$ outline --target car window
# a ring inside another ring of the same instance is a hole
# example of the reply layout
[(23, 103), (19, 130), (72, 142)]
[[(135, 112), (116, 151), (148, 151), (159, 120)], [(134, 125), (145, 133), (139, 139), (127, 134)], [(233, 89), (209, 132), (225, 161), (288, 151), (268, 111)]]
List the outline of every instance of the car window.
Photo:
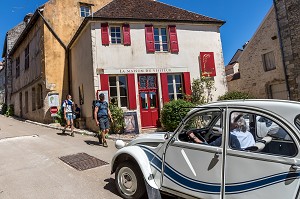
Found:
[[(232, 112), (230, 116), (230, 134), (229, 145), (231, 148), (248, 151), (270, 154), (275, 155), (290, 156), (294, 156), (297, 152), (297, 148), (295, 143), (289, 134), (285, 129), (270, 118), (259, 114), (243, 112)], [(239, 142), (239, 149), (237, 146)], [(238, 123), (236, 123), (238, 119)], [(234, 145), (232, 144), (237, 143)]]
[[(195, 114), (186, 121), (182, 131), (179, 136), (179, 140), (186, 142), (204, 144), (210, 144), (220, 137), (221, 137), (222, 133), (222, 125), (221, 114), (223, 114), (219, 111), (209, 111), (207, 112), (203, 112)], [(199, 140), (203, 141), (200, 143), (200, 142), (196, 142), (190, 138), (194, 137), (193, 136), (196, 136)], [(212, 144), (212, 146), (220, 146), (221, 142), (216, 143)], [(193, 132), (192, 136), (188, 136), (190, 132)]]

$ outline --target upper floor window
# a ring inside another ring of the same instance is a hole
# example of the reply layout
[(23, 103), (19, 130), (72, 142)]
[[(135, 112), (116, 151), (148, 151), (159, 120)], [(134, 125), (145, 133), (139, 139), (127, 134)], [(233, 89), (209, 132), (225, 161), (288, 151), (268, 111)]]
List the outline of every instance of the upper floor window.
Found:
[(26, 71), (29, 67), (29, 43), (25, 49), (25, 69)]
[(91, 15), (91, 6), (90, 5), (86, 5), (84, 4), (80, 6), (80, 16), (82, 17), (86, 17), (90, 15)]
[(16, 60), (16, 77), (17, 79), (20, 75), (20, 57), (17, 57)]
[(275, 59), (274, 52), (272, 51), (270, 52), (269, 52), (265, 54), (262, 55), (263, 59), (263, 62), (265, 71), (269, 71), (275, 69), (276, 69)]
[(155, 51), (160, 52), (166, 52), (170, 49), (168, 49), (168, 44), (167, 29), (165, 28), (154, 28), (154, 37), (155, 47)]
[(127, 80), (126, 76), (109, 76), (109, 83), (110, 95), (112, 103), (116, 103), (119, 107), (127, 107), (128, 105), (128, 93), (127, 88), (128, 90), (127, 84)]
[(167, 76), (168, 82), (168, 87), (169, 99), (172, 100), (182, 99), (183, 97), (183, 89), (182, 78), (181, 74), (171, 74)]
[(153, 25), (145, 25), (145, 31), (146, 49), (147, 53), (164, 52), (179, 53), (179, 49), (177, 33), (176, 25), (170, 25), (167, 27), (153, 27)]
[(119, 26), (112, 26), (110, 27), (110, 31), (111, 43), (114, 44), (121, 44), (122, 42), (121, 27)]

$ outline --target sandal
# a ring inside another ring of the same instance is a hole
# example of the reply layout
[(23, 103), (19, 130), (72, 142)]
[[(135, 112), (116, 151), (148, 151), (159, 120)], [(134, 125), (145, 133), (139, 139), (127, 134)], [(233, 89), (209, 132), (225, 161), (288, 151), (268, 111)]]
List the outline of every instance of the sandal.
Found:
[(103, 142), (103, 147), (108, 147), (107, 142), (105, 139)]

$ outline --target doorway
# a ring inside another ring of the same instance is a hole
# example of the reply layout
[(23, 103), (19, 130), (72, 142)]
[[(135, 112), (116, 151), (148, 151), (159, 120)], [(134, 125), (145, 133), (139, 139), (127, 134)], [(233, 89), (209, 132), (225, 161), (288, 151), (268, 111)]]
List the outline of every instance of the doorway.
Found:
[(157, 75), (152, 74), (150, 75), (140, 75), (138, 76), (139, 88), (140, 107), (141, 119), (142, 128), (152, 127), (156, 127), (159, 126), (159, 109), (158, 96)]

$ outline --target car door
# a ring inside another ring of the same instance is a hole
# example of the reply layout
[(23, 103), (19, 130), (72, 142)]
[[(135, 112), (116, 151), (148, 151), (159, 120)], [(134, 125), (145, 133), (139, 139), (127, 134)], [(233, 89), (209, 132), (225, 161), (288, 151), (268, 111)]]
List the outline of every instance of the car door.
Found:
[[(202, 135), (208, 139), (218, 139), (214, 136), (223, 136), (219, 133), (224, 127), (219, 123), (223, 124), (224, 114), (220, 109), (203, 110), (195, 113), (190, 116), (179, 129), (167, 147), (166, 146), (163, 168), (163, 178), (162, 189), (176, 194), (182, 197), (189, 198), (193, 197), (200, 198), (220, 198), (222, 181), (222, 166), (223, 162), (222, 151), (222, 146), (211, 146), (207, 144), (201, 144), (189, 142), (189, 140), (185, 132), (192, 129), (206, 132), (206, 133)], [(215, 127), (219, 128), (218, 134), (214, 135)]]
[[(233, 149), (230, 145), (229, 139), (226, 140), (226, 146), (225, 181), (225, 199), (244, 198), (266, 198), (279, 199), (286, 198), (293, 199), (298, 197), (299, 185), (299, 174), (298, 165), (300, 165), (299, 146), (299, 142), (291, 129), (287, 125), (284, 120), (280, 120), (278, 115), (277, 117), (257, 111), (243, 109), (237, 110), (231, 109), (230, 111), (230, 119), (236, 113), (247, 115), (254, 119), (250, 122), (251, 128), (249, 128), (252, 134), (255, 139), (256, 145), (263, 139), (268, 137), (269, 142), (264, 142), (264, 146), (259, 150), (247, 150)], [(260, 123), (265, 122), (264, 125)]]

